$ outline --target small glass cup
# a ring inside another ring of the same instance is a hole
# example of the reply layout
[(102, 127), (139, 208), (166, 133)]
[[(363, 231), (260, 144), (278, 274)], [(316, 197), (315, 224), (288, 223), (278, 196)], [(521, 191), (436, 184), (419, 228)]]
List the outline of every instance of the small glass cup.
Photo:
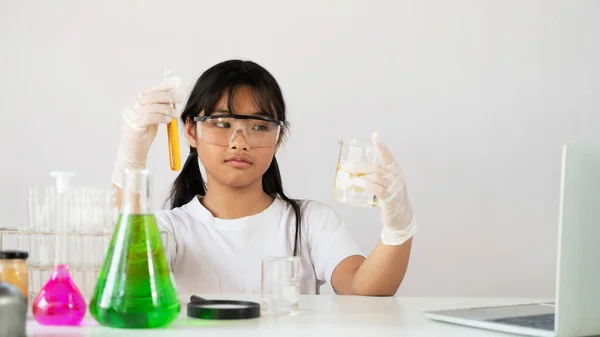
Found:
[(364, 139), (356, 138), (345, 138), (340, 141), (340, 146), (334, 184), (333, 196), (341, 202), (352, 205), (366, 207), (375, 207), (379, 205), (379, 200), (374, 194), (366, 192), (361, 188), (350, 185), (350, 179), (366, 175), (366, 173), (349, 173), (342, 170), (343, 165), (351, 162), (358, 163), (378, 163), (378, 155), (372, 142)]
[(261, 281), (261, 311), (265, 314), (269, 315), (278, 314), (294, 314), (298, 312), (300, 295), (300, 283), (301, 265), (299, 257), (290, 256), (288, 257), (270, 257), (262, 260)]

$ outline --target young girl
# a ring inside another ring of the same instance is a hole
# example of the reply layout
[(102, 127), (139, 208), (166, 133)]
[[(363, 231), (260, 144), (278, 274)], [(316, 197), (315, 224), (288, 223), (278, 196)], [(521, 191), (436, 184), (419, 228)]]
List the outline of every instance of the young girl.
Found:
[[(376, 195), (381, 201), (381, 239), (366, 259), (345, 229), (343, 222), (331, 208), (315, 201), (293, 200), (284, 194), (281, 177), (275, 155), (288, 129), (284, 100), (279, 85), (270, 73), (258, 64), (249, 61), (231, 60), (215, 65), (202, 74), (196, 83), (180, 117), (170, 105), (182, 101), (173, 93), (180, 81), (174, 78), (142, 91), (122, 111), (122, 131), (112, 177), (115, 187), (121, 188), (124, 168), (143, 168), (159, 124), (181, 117), (190, 146), (189, 156), (173, 185), (170, 197), (172, 209), (156, 212), (159, 228), (167, 233), (168, 259), (179, 293), (259, 293), (261, 283), (261, 259), (271, 256), (299, 256), (301, 260), (301, 294), (318, 294), (321, 285), (328, 282), (337, 294), (347, 294), (381, 296), (396, 294), (406, 272), (416, 223), (406, 190), (402, 172), (385, 145), (375, 133), (373, 139), (383, 165), (367, 164), (346, 169), (369, 174), (354, 180), (354, 184)], [(207, 175), (205, 183), (198, 165), (204, 166)]]

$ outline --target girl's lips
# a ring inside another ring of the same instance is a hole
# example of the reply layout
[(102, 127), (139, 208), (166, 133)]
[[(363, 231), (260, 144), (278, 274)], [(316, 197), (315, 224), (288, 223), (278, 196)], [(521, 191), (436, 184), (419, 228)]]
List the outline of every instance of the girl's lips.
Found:
[(251, 165), (249, 162), (240, 160), (230, 160), (225, 162), (227, 163), (225, 164), (238, 168), (242, 168), (247, 167)]
[(245, 156), (237, 155), (236, 155), (228, 157), (225, 161), (227, 162), (232, 161), (236, 161), (250, 163), (252, 162), (247, 158)]
[(243, 168), (251, 165), (251, 161), (247, 158), (243, 156), (237, 155), (229, 157), (225, 160), (228, 165), (238, 168)]

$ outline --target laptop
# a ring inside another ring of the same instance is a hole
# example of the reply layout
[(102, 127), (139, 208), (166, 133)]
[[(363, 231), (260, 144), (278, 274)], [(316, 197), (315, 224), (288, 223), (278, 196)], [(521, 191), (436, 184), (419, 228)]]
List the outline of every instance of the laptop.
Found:
[(558, 252), (555, 298), (553, 303), (534, 303), (522, 305), (465, 308), (424, 312), (424, 316), (432, 320), (478, 328), (528, 336), (567, 336), (572, 337), (600, 335), (600, 143), (584, 142), (567, 143), (563, 148), (560, 193)]

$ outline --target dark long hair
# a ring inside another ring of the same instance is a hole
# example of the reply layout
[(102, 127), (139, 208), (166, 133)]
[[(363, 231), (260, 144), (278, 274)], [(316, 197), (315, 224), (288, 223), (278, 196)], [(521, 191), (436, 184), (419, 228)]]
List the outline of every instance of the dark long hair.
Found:
[[(283, 134), (287, 134), (288, 126), (284, 99), (279, 85), (275, 79), (266, 69), (251, 61), (233, 60), (228, 60), (215, 65), (204, 72), (197, 81), (191, 93), (185, 108), (181, 115), (182, 123), (195, 123), (192, 118), (203, 111), (206, 116), (210, 115), (214, 110), (215, 105), (224, 94), (228, 93), (228, 101), (229, 111), (233, 111), (232, 104), (236, 89), (243, 85), (250, 86), (253, 90), (254, 98), (261, 111), (269, 113), (272, 119), (283, 121), (285, 125)], [(190, 153), (179, 175), (174, 181), (169, 197), (172, 208), (180, 207), (188, 202), (198, 195), (204, 196), (206, 192), (206, 185), (202, 177), (199, 167), (197, 149), (190, 147)], [(291, 206), (295, 215), (295, 229), (293, 255), (297, 255), (300, 247), (301, 233), (301, 209), (299, 201), (290, 199), (283, 191), (282, 181), (277, 161), (275, 156), (262, 178), (263, 191), (272, 196), (278, 195)]]

